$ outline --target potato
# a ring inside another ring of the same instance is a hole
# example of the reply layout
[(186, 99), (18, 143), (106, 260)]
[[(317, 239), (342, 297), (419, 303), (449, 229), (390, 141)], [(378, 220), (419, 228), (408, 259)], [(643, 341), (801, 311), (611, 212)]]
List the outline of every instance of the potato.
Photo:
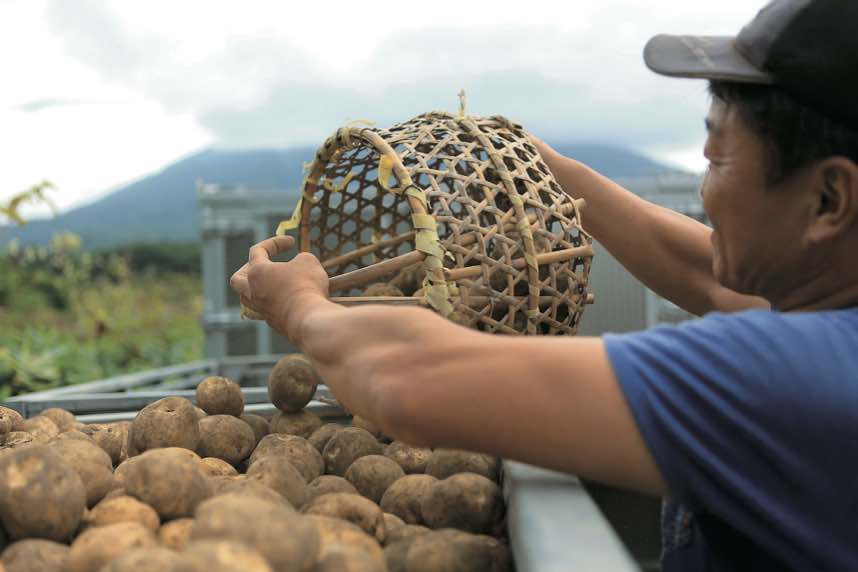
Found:
[(38, 416), (46, 417), (52, 420), (61, 432), (71, 428), (76, 422), (75, 416), (70, 412), (61, 408), (49, 408), (42, 411)]
[(460, 450), (439, 448), (434, 450), (427, 463), (425, 473), (440, 479), (444, 479), (455, 474), (467, 472), (478, 474), (497, 482), (499, 475), (499, 463), (497, 459), (488, 455)]
[(110, 456), (91, 440), (66, 439), (53, 442), (49, 446), (62, 458), (65, 463), (75, 469), (84, 484), (86, 491), (87, 507), (94, 507), (114, 486), (113, 468)]
[(105, 526), (90, 528), (77, 537), (71, 545), (68, 557), (68, 572), (98, 572), (106, 565), (125, 552), (137, 548), (152, 548), (157, 546), (157, 541), (152, 530), (136, 522), (124, 522)]
[(295, 509), (289, 501), (282, 495), (270, 487), (256, 480), (245, 478), (245, 475), (239, 475), (240, 479), (233, 479), (233, 482), (222, 486), (218, 491), (218, 495), (232, 494), (252, 496), (269, 503), (280, 505), (290, 510), (294, 511)]
[(388, 533), (392, 530), (400, 527), (405, 526), (405, 522), (400, 518), (394, 514), (385, 512), (383, 515), (384, 517), (386, 530)]
[[(102, 502), (109, 499), (114, 498), (121, 496), (127, 496), (126, 490), (122, 487), (118, 487), (111, 490), (106, 494), (102, 500)], [(114, 486), (117, 486), (119, 484), (114, 480)]]
[(230, 379), (222, 376), (212, 376), (204, 379), (196, 388), (196, 404), (209, 415), (229, 415), (237, 417), (243, 413), (245, 402), (243, 394), (239, 385)]
[(49, 446), (32, 445), (0, 457), (0, 521), (12, 540), (35, 537), (61, 542), (67, 540), (77, 529), (86, 506), (86, 491), (78, 473), (61, 459)]
[(235, 540), (257, 550), (263, 555), (274, 570), (288, 570), (298, 572), (310, 572), (314, 567), (319, 548), (319, 532), (311, 521), (284, 506), (246, 495), (226, 494), (205, 501), (197, 509), (195, 522), (191, 534), (192, 541), (212, 539), (217, 540)]
[(204, 418), (208, 415), (203, 409), (198, 406), (194, 406), (195, 413), (198, 421)]
[(228, 540), (203, 540), (190, 543), (182, 554), (199, 569), (208, 572), (232, 572), (236, 571), (249, 572), (273, 572), (271, 567), (261, 553), (240, 542)]
[(342, 425), (335, 423), (327, 423), (317, 429), (308, 437), (308, 441), (321, 453), (332, 435), (344, 429)]
[(421, 505), (423, 499), (437, 479), (429, 475), (407, 475), (396, 481), (387, 489), (382, 498), (380, 505), (383, 511), (391, 513), (399, 517), (407, 524), (423, 524)]
[(5, 453), (10, 453), (15, 450), (32, 445), (37, 443), (33, 436), (29, 433), (22, 431), (12, 431), (7, 434), (5, 442), (0, 448), (0, 457)]
[(380, 502), (384, 493), (393, 482), (405, 476), (404, 471), (396, 462), (382, 455), (368, 455), (358, 459), (351, 464), (345, 473), (345, 477), (358, 491), (362, 495), (376, 503)]
[(303, 507), (302, 512), (309, 515), (320, 515), (343, 519), (356, 525), (380, 543), (385, 539), (385, 530), (383, 512), (375, 503), (366, 498), (359, 495), (346, 493), (330, 493), (318, 497), (312, 502)]
[[(129, 470), (139, 459), (139, 455), (125, 460), (114, 470), (114, 476), (115, 486), (123, 489), (126, 476)], [(159, 449), (164, 454), (172, 454), (192, 461), (199, 464), (202, 459), (193, 451), (179, 447), (168, 447)]]
[(167, 520), (191, 516), (198, 505), (212, 494), (212, 486), (199, 467), (199, 461), (170, 449), (155, 449), (140, 455), (128, 469), (124, 481), (124, 487), (128, 493), (154, 508), (161, 518)]
[(301, 411), (311, 400), (315, 394), (317, 387), (322, 381), (312, 364), (307, 358), (299, 354), (291, 354), (283, 357), (275, 365), (268, 378), (268, 396), (273, 405), (283, 412), (294, 413)]
[(236, 465), (250, 455), (255, 445), (255, 436), (251, 427), (246, 423), (236, 417), (226, 415), (214, 414), (207, 417), (198, 422), (200, 434), (199, 443), (196, 450), (203, 457), (213, 457), (221, 459), (232, 465)]
[(276, 412), (272, 418), (270, 424), (270, 432), (296, 435), (307, 438), (322, 425), (321, 419), (317, 415), (303, 410), (296, 413), (288, 413), (281, 411)]
[(363, 429), (372, 434), (374, 438), (379, 439), (383, 439), (383, 434), (381, 429), (376, 425), (367, 419), (356, 415), (354, 415), (352, 419), (352, 425)]
[(409, 539), (429, 532), (432, 530), (425, 526), (413, 524), (405, 524), (400, 527), (394, 527), (392, 530), (388, 529), (385, 542), (385, 546), (392, 544), (404, 539)]
[(370, 297), (400, 297), (404, 296), (403, 292), (397, 287), (393, 285), (385, 283), (375, 283), (368, 286), (364, 291), (363, 296)]
[(0, 445), (3, 445), (5, 443), (7, 436), (11, 431), (12, 424), (12, 420), (8, 417), (0, 417)]
[(428, 448), (417, 447), (398, 441), (394, 441), (384, 449), (384, 455), (398, 463), (406, 474), (417, 474), (425, 472), (427, 463), (432, 454), (432, 450)]
[(0, 561), (8, 572), (65, 572), (67, 566), (69, 547), (58, 542), (48, 540), (31, 538), (18, 541), (10, 545), (2, 553)]
[(346, 544), (342, 544), (334, 547), (327, 551), (315, 568), (315, 572), (387, 572), (387, 568), (382, 554), (381, 561), (377, 560), (371, 555), (362, 549)]
[(156, 511), (150, 506), (130, 496), (125, 495), (103, 500), (94, 507), (87, 515), (84, 520), (88, 527), (104, 526), (124, 522), (136, 522), (155, 532), (160, 528), (160, 519)]
[(187, 557), (167, 548), (153, 547), (132, 549), (113, 559), (104, 567), (99, 572), (192, 572), (192, 565)]
[(59, 433), (52, 441), (53, 442), (61, 441), (66, 440), (74, 440), (85, 441), (97, 446), (91, 437), (76, 429), (68, 429)]
[(17, 411), (8, 407), (0, 406), (0, 419), (9, 419), (11, 423), (10, 431), (21, 431), (21, 425), (23, 424), (24, 420), (23, 416)]
[(119, 464), (122, 447), (124, 441), (127, 437), (128, 429), (131, 425), (130, 421), (103, 424), (91, 424), (80, 430), (85, 434), (90, 436), (95, 443), (99, 446), (110, 456), (112, 464), (115, 466)]
[(59, 434), (59, 430), (56, 424), (48, 417), (37, 416), (26, 420), (21, 425), (21, 429), (33, 436), (34, 440), (40, 443), (47, 443)]
[(323, 559), (329, 551), (343, 545), (347, 545), (367, 553), (379, 563), (383, 563), (384, 555), (376, 539), (368, 534), (361, 528), (355, 524), (337, 517), (314, 514), (308, 514), (307, 517), (316, 525), (319, 532), (320, 545), (319, 552), (319, 560)]
[(434, 572), (441, 570), (448, 572), (512, 572), (512, 559), (508, 548), (497, 540), (487, 536), (475, 535), (452, 529), (446, 529), (430, 532), (390, 546), (391, 548), (403, 542), (410, 543), (406, 555), (404, 568), (398, 568), (387, 561), (391, 572), (395, 572), (399, 569), (403, 569), (407, 572)]
[(305, 504), (311, 503), (314, 499), (325, 494), (338, 492), (343, 493), (359, 494), (356, 488), (348, 481), (345, 478), (333, 475), (321, 475), (309, 483), (306, 488), (306, 499)]
[(422, 500), (421, 511), (424, 522), (431, 528), (454, 528), (477, 534), (489, 534), (497, 527), (503, 516), (503, 501), (499, 486), (484, 476), (471, 473), (458, 473), (433, 484)]
[(344, 477), (346, 471), (353, 462), (359, 458), (368, 455), (377, 455), (382, 453), (382, 446), (366, 430), (355, 427), (347, 427), (331, 436), (322, 452), (325, 463), (327, 473)]
[(259, 443), (263, 437), (269, 434), (269, 421), (260, 415), (246, 413), (240, 416), (240, 419), (247, 423), (251, 427), (254, 432), (255, 438), (254, 446)]
[(249, 461), (250, 465), (262, 457), (273, 455), (285, 458), (296, 467), (308, 483), (324, 473), (325, 464), (320, 452), (305, 439), (296, 435), (274, 433), (264, 437), (251, 455)]
[(238, 474), (237, 470), (229, 463), (219, 458), (211, 457), (207, 457), (200, 460), (200, 466), (204, 473), (209, 477), (218, 476), (234, 476)]
[(288, 459), (279, 456), (269, 455), (258, 459), (249, 468), (247, 474), (248, 479), (265, 485), (279, 493), (295, 508), (299, 508), (304, 504), (306, 497), (306, 482), (304, 478)]
[(157, 531), (158, 538), (161, 544), (170, 549), (178, 551), (183, 549), (189, 542), (191, 530), (194, 524), (194, 518), (181, 518), (163, 524)]
[(148, 405), (140, 411), (132, 422), (129, 437), (129, 456), (131, 456), (132, 448), (140, 453), (156, 448), (167, 447), (180, 447), (195, 451), (200, 439), (199, 428), (193, 406), (187, 399), (180, 397), (166, 397)]

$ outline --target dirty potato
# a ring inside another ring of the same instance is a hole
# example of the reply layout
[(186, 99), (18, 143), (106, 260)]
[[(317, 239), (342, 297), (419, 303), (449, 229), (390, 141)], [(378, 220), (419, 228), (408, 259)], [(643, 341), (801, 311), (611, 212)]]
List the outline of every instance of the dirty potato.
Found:
[(317, 429), (308, 437), (308, 441), (321, 453), (331, 436), (345, 428), (341, 425), (336, 423), (327, 423)]
[(279, 493), (295, 508), (299, 508), (304, 504), (306, 497), (306, 481), (299, 471), (285, 458), (279, 456), (269, 455), (260, 458), (249, 467), (247, 474), (247, 479), (267, 486)]
[(356, 488), (348, 481), (345, 478), (333, 475), (321, 475), (309, 483), (306, 488), (306, 498), (305, 505), (311, 502), (318, 497), (330, 493), (344, 493), (359, 494)]
[(395, 441), (385, 447), (384, 451), (384, 455), (398, 463), (406, 474), (417, 474), (425, 472), (428, 461), (432, 454), (432, 449), (409, 445), (400, 441)]
[(255, 443), (255, 436), (251, 427), (239, 418), (228, 415), (214, 414), (206, 417), (198, 422), (200, 434), (200, 438), (196, 450), (203, 457), (213, 457), (221, 459), (234, 466), (249, 456), (253, 450)]
[(132, 549), (111, 560), (105, 567), (101, 568), (99, 572), (192, 572), (191, 565), (187, 557), (167, 548), (154, 547)]
[(368, 455), (379, 455), (382, 451), (382, 447), (370, 433), (363, 429), (355, 427), (347, 427), (331, 436), (322, 453), (325, 463), (327, 473), (339, 476), (344, 476), (346, 471), (353, 462), (359, 458)]
[(38, 415), (51, 419), (55, 424), (60, 432), (64, 431), (72, 427), (76, 422), (75, 416), (70, 412), (61, 408), (47, 408)]
[(310, 520), (281, 504), (273, 503), (246, 495), (226, 494), (211, 498), (198, 506), (194, 525), (191, 532), (191, 541), (206, 540), (232, 540), (241, 542), (258, 551), (264, 556), (274, 570), (293, 570), (297, 572), (310, 572), (315, 565), (319, 547), (319, 532)]
[(76, 538), (71, 545), (68, 557), (68, 572), (98, 572), (105, 566), (125, 552), (137, 548), (153, 548), (157, 546), (157, 541), (152, 530), (136, 522), (124, 522), (100, 527), (89, 528)]
[(424, 524), (421, 508), (422, 501), (437, 479), (429, 475), (407, 475), (392, 483), (383, 495), (380, 505), (383, 511), (391, 513), (399, 517), (407, 524)]
[(204, 473), (209, 477), (222, 476), (233, 476), (238, 475), (238, 473), (234, 466), (227, 462), (219, 458), (211, 457), (207, 457), (200, 460), (200, 466)]
[(180, 551), (188, 544), (190, 536), (191, 530), (194, 524), (194, 518), (181, 518), (173, 520), (162, 525), (157, 532), (158, 538), (161, 544), (166, 547), (173, 550)]
[(0, 521), (11, 539), (40, 538), (62, 542), (68, 540), (77, 529), (86, 506), (86, 491), (78, 473), (49, 447), (41, 445), (32, 445), (11, 452), (0, 457)]
[[(364, 561), (367, 557), (375, 567), (384, 566), (384, 554), (377, 541), (357, 525), (338, 518), (320, 515), (306, 515), (317, 527), (319, 532), (320, 544), (318, 560), (322, 562), (329, 557), (331, 553), (343, 547), (347, 547), (361, 553), (361, 557), (356, 555), (356, 560)], [(343, 568), (344, 571), (350, 568)]]
[(122, 522), (136, 522), (155, 532), (160, 528), (160, 519), (156, 511), (150, 506), (130, 496), (124, 495), (100, 501), (85, 517), (85, 524), (89, 527), (105, 526)]
[(321, 453), (305, 439), (296, 435), (291, 435), (279, 433), (273, 433), (264, 437), (257, 446), (249, 458), (250, 467), (260, 458), (272, 455), (284, 458), (290, 461), (299, 471), (308, 483), (323, 474), (325, 465)]
[(262, 438), (269, 434), (269, 421), (260, 415), (246, 413), (240, 416), (240, 419), (250, 426), (254, 433), (255, 439), (254, 446), (260, 442)]
[(237, 417), (243, 413), (245, 402), (243, 394), (239, 385), (230, 379), (222, 376), (212, 376), (204, 379), (196, 388), (196, 402), (207, 415), (229, 415)]
[(345, 474), (345, 478), (357, 489), (359, 493), (376, 503), (380, 502), (384, 493), (391, 484), (406, 475), (401, 467), (394, 461), (382, 455), (367, 455), (356, 460), (350, 465)]
[(425, 473), (440, 479), (444, 479), (455, 474), (467, 472), (479, 474), (493, 481), (498, 482), (500, 464), (497, 458), (488, 455), (461, 450), (440, 448), (434, 450), (427, 463)]
[(21, 425), (21, 430), (31, 434), (34, 440), (40, 443), (46, 443), (50, 441), (59, 434), (59, 429), (54, 421), (47, 417), (37, 416), (26, 420)]
[(113, 466), (109, 455), (89, 438), (87, 440), (69, 439), (57, 440), (48, 445), (70, 466), (78, 473), (86, 489), (87, 507), (92, 508), (114, 487)]
[(459, 473), (434, 483), (422, 500), (421, 511), (424, 522), (433, 529), (454, 528), (477, 534), (489, 534), (497, 527), (503, 516), (503, 500), (498, 485), (484, 476), (471, 473)]
[(272, 417), (270, 424), (270, 433), (277, 433), (297, 435), (306, 439), (323, 424), (318, 415), (305, 410), (295, 413), (289, 413), (281, 411), (276, 412)]
[(306, 505), (301, 511), (308, 515), (319, 515), (343, 519), (359, 527), (373, 538), (380, 543), (384, 541), (385, 535), (385, 529), (383, 512), (377, 504), (362, 496), (348, 493), (331, 493), (317, 497), (313, 502)]
[(67, 545), (50, 540), (31, 538), (18, 541), (7, 547), (0, 558), (0, 563), (6, 567), (7, 572), (66, 572), (69, 549)]
[(87, 435), (108, 454), (114, 467), (120, 463), (120, 455), (123, 443), (127, 437), (128, 429), (131, 425), (130, 421), (119, 422), (103, 424), (89, 424), (80, 431)]
[(301, 354), (289, 354), (280, 359), (275, 365), (268, 378), (268, 395), (271, 402), (281, 411), (291, 413), (299, 412), (310, 402), (316, 391), (317, 387), (322, 381), (311, 362)]
[(241, 542), (229, 540), (202, 540), (189, 543), (182, 554), (199, 570), (209, 572), (232, 572), (236, 571), (249, 572), (272, 572), (272, 568), (260, 552)]
[(132, 422), (129, 437), (129, 456), (131, 456), (132, 449), (140, 453), (152, 449), (166, 447), (181, 447), (192, 451), (196, 449), (200, 439), (200, 433), (194, 407), (190, 401), (184, 398), (175, 396), (161, 399), (148, 405), (140, 411)]
[(199, 467), (199, 461), (170, 449), (153, 449), (137, 457), (128, 469), (124, 479), (124, 487), (128, 494), (135, 497), (154, 508), (161, 518), (166, 520), (191, 516), (198, 505), (212, 494), (212, 485)]

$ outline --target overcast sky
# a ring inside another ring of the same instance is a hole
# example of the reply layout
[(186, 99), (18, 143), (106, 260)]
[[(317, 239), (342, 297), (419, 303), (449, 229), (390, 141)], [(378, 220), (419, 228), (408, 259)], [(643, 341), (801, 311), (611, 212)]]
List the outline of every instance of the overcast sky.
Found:
[(245, 147), (316, 145), (345, 122), (363, 118), (385, 126), (433, 109), (456, 110), (458, 89), (466, 89), (471, 114), (504, 114), (536, 133), (551, 140), (617, 142), (690, 169), (702, 170), (703, 117), (708, 103), (703, 82), (658, 77), (645, 68), (640, 54), (647, 39), (657, 33), (734, 34), (765, 3), (757, 0), (721, 0), (712, 4), (685, 0), (446, 1), (416, 2), (159, 1), (133, 2), (73, 0), (0, 0), (0, 64), (3, 74), (0, 96), (0, 200), (46, 177), (60, 188), (53, 196), (63, 209), (89, 200), (206, 146)]

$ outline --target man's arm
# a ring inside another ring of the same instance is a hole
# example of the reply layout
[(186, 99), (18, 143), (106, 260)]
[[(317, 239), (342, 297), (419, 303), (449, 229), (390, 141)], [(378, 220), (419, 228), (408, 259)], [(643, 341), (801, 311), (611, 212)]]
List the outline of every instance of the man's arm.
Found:
[(602, 341), (595, 338), (531, 338), (487, 335), (457, 326), (424, 309), (375, 306), (345, 308), (328, 301), (324, 272), (312, 256), (302, 255), (291, 263), (274, 263), (267, 259), (292, 242), (279, 236), (255, 246), (250, 265), (238, 272), (231, 282), (248, 305), (268, 318), (268, 323), (288, 337), (311, 360), (344, 407), (378, 424), (387, 434), (410, 443), (470, 449), (572, 473), (594, 480), (660, 495), (667, 493), (665, 484), (639, 432), (610, 365)]
[(743, 295), (722, 286), (712, 274), (711, 229), (691, 218), (644, 200), (583, 164), (559, 154), (542, 141), (534, 138), (537, 148), (565, 192), (576, 198), (584, 198), (588, 205), (583, 214), (584, 226), (627, 270), (656, 293), (695, 315), (701, 315), (713, 310), (729, 312), (752, 308), (769, 307), (768, 302), (758, 297)]

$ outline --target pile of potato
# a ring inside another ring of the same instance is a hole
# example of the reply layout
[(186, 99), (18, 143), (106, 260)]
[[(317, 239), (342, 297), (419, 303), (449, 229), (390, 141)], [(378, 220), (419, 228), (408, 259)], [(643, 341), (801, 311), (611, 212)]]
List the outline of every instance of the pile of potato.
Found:
[(130, 422), (83, 425), (70, 412), (52, 408), (26, 421), (16, 411), (0, 406), (0, 572), (97, 572), (342, 571), (346, 572), (511, 571), (511, 556), (504, 537), (504, 507), (498, 483), (499, 463), (493, 457), (464, 451), (420, 448), (387, 439), (369, 423), (355, 416), (352, 427), (326, 423), (305, 409), (321, 381), (309, 361), (299, 355), (288, 355), (278, 362), (269, 376), (269, 397), (279, 411), (270, 419), (246, 413), (240, 386), (225, 377), (208, 377), (198, 385), (195, 403), (180, 397), (166, 397), (147, 406)]

